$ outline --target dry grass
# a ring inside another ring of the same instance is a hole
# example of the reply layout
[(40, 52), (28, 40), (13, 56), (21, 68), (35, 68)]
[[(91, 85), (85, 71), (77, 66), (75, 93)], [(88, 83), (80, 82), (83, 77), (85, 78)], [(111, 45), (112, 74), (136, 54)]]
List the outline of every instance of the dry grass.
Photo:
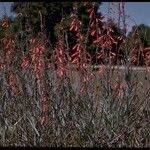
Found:
[[(80, 77), (82, 76), (81, 72), (70, 69), (67, 73), (67, 75), (61, 78), (57, 78), (56, 72), (53, 67), (45, 71), (45, 78), (47, 89), (47, 97), (49, 110), (48, 111), (49, 121), (47, 125), (41, 125), (39, 122), (39, 118), (42, 114), (38, 98), (39, 94), (36, 86), (34, 77), (31, 70), (22, 71), (16, 70), (16, 74), (19, 85), (20, 93), (15, 97), (11, 95), (10, 90), (5, 81), (4, 72), (1, 72), (0, 102), (1, 106), (0, 122), (1, 122), (0, 132), (1, 136), (1, 146), (45, 146), (70, 147), (74, 146), (87, 147), (100, 147), (104, 146), (115, 147), (150, 147), (149, 134), (149, 123), (150, 117), (149, 110), (150, 102), (149, 104), (150, 92), (150, 74), (143, 71), (136, 71), (130, 72), (124, 70), (120, 71), (114, 70), (108, 70), (103, 73), (99, 74), (95, 71), (91, 71), (93, 74), (91, 80), (85, 84), (85, 90), (80, 94)], [(121, 88), (115, 86), (122, 83), (126, 83), (126, 87)], [(121, 92), (120, 96), (116, 93)], [(56, 84), (60, 81), (60, 85)]]

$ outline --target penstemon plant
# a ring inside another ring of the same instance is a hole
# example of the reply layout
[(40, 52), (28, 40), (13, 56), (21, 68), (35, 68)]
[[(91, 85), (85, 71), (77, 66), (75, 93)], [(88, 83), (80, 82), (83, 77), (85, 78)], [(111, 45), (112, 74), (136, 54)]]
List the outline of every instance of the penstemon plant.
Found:
[[(105, 22), (106, 17), (101, 14), (97, 13), (96, 6), (96, 2), (84, 2), (84, 9), (86, 10), (89, 22), (86, 26), (86, 30), (83, 29), (83, 21), (79, 17), (78, 12), (78, 2), (74, 2), (73, 9), (69, 17), (62, 18), (61, 22), (57, 27), (57, 40), (54, 47), (48, 46), (48, 40), (45, 35), (42, 17), (42, 12), (40, 12), (41, 24), (41, 32), (33, 35), (27, 35), (25, 41), (18, 42), (18, 35), (13, 35), (9, 32), (1, 39), (0, 52), (0, 109), (0, 146), (34, 146), (81, 147), (149, 147), (149, 122), (150, 118), (149, 111), (149, 99), (150, 93), (148, 68), (144, 67), (134, 67), (133, 65), (139, 64), (142, 57), (148, 65), (150, 62), (149, 51), (144, 49), (140, 40), (134, 37), (135, 32), (132, 36), (132, 39), (128, 41), (125, 34), (126, 30), (125, 20), (123, 20), (123, 29), (121, 33), (117, 35), (113, 26), (116, 22), (108, 16)], [(117, 21), (119, 26), (121, 23), (121, 17), (128, 18), (124, 11), (125, 2), (118, 3), (118, 11), (114, 10), (115, 3), (109, 3), (111, 12), (118, 13), (119, 17)], [(21, 43), (25, 42), (27, 51), (23, 52)], [(66, 20), (70, 23), (67, 27), (61, 23)], [(70, 42), (72, 37), (74, 42)]]

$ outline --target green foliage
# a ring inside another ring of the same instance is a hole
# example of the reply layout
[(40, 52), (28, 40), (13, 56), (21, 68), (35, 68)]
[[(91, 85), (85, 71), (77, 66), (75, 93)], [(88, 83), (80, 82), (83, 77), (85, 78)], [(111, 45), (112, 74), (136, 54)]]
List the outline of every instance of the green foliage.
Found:
[[(72, 9), (73, 2), (55, 2), (51, 3), (37, 2), (24, 2), (18, 3), (20, 2), (14, 2), (12, 6), (12, 11), (17, 13), (21, 13), (22, 14), (21, 18), (22, 22), (22, 30), (28, 28), (32, 29), (32, 33), (35, 34), (41, 31), (41, 22), (44, 27), (48, 37), (49, 36), (50, 36), (50, 40), (54, 46), (55, 40), (56, 42), (55, 30), (55, 26), (61, 21), (62, 17), (69, 15)], [(42, 18), (41, 19), (40, 13), (42, 14)]]
[[(35, 34), (41, 30), (41, 20), (44, 27), (46, 29), (44, 30), (49, 38), (53, 46), (55, 45), (56, 39), (57, 30), (60, 25), (67, 31), (69, 28), (69, 21), (67, 20), (70, 14), (73, 9), (73, 6), (75, 2), (55, 2), (51, 3), (37, 2), (14, 2), (11, 8), (13, 12), (19, 13), (23, 14), (20, 17), (22, 24), (22, 30), (24, 30), (27, 28), (28, 28), (32, 29), (32, 33)], [(86, 10), (84, 4), (84, 2), (79, 2), (81, 3), (77, 3), (79, 19), (83, 22), (83, 31), (85, 32), (87, 31), (88, 21), (89, 21)], [(97, 9), (100, 3), (96, 3), (96, 9)], [(61, 23), (62, 18), (66, 18), (66, 20), (63, 20)], [(40, 14), (41, 12), (42, 16), (42, 21), (40, 15)]]
[(150, 45), (150, 27), (144, 24), (139, 24), (141, 25), (134, 26), (133, 25), (132, 30), (128, 35), (129, 40), (131, 37), (132, 39), (132, 36), (134, 33), (134, 37), (136, 40), (139, 36), (140, 38), (141, 44), (142, 42), (144, 47), (149, 47)]

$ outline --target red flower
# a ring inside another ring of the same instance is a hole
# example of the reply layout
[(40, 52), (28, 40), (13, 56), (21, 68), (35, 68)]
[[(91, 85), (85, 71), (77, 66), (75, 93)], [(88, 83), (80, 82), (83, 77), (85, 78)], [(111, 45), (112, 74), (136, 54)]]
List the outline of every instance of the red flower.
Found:
[(21, 65), (22, 70), (23, 69), (27, 69), (29, 65), (29, 61), (28, 58), (23, 58)]
[(44, 124), (46, 125), (48, 122), (48, 116), (47, 115), (42, 117), (41, 116), (40, 121), (41, 125), (45, 125)]

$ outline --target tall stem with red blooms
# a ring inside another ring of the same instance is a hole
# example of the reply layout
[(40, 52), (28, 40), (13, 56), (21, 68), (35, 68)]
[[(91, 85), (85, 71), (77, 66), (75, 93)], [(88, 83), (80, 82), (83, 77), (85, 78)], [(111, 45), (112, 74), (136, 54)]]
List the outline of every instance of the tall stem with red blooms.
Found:
[(105, 61), (111, 63), (112, 61), (112, 60), (116, 59), (117, 56), (116, 55), (113, 51), (112, 53), (112, 46), (113, 44), (117, 44), (117, 42), (122, 40), (123, 36), (112, 37), (112, 33), (114, 33), (113, 28), (112, 30), (111, 25), (107, 24), (106, 23), (104, 27), (103, 19), (104, 17), (102, 15), (98, 14), (95, 13), (94, 8), (95, 3), (93, 3), (88, 9), (88, 15), (90, 19), (90, 36), (94, 37), (93, 38), (93, 45), (94, 45), (98, 46), (99, 50), (99, 52), (96, 52), (96, 58), (97, 60), (101, 60), (105, 62)]
[(64, 41), (63, 35), (59, 35), (58, 38), (58, 40), (56, 44), (56, 47), (55, 47), (53, 55), (54, 55), (54, 62), (57, 66), (57, 71), (56, 69), (58, 77), (60, 77), (64, 76), (66, 72), (66, 68), (65, 67), (67, 63), (67, 58), (66, 49), (67, 47)]
[(48, 122), (48, 114), (47, 116), (48, 108), (48, 103), (46, 97), (46, 90), (44, 84), (44, 77), (43, 75), (45, 66), (44, 62), (44, 58), (43, 53), (45, 52), (45, 48), (44, 43), (39, 40), (38, 41), (38, 37), (43, 36), (39, 33), (37, 38), (34, 38), (30, 39), (30, 45), (34, 46), (29, 50), (31, 56), (31, 60), (33, 65), (33, 70), (35, 74), (37, 86), (40, 97), (40, 103), (42, 108), (42, 112), (43, 114), (40, 121), (41, 123), (41, 125), (47, 124)]
[(66, 66), (69, 60), (69, 59), (67, 55), (67, 46), (64, 39), (63, 32), (63, 27), (60, 27), (58, 28), (59, 32), (58, 30), (58, 35), (56, 45), (54, 49), (53, 54), (54, 63), (56, 68), (56, 74), (57, 80), (56, 84), (58, 92), (61, 88), (60, 88), (63, 84), (62, 82), (64, 81), (62, 80), (63, 78), (66, 74), (67, 69)]
[(90, 79), (92, 75), (89, 71), (90, 66), (91, 62), (91, 57), (89, 53), (87, 51), (87, 37), (83, 34), (81, 33), (82, 29), (82, 23), (78, 18), (78, 14), (77, 16), (78, 10), (77, 12), (77, 7), (78, 6), (74, 5), (74, 9), (71, 15), (71, 19), (70, 30), (72, 32), (76, 35), (76, 43), (73, 47), (73, 53), (71, 57), (71, 63), (75, 64), (77, 69), (77, 70), (81, 71), (80, 81), (81, 85), (81, 87), (80, 92), (82, 93), (85, 88), (84, 83), (85, 83), (90, 80)]
[(15, 46), (14, 42), (11, 37), (7, 36), (2, 39), (3, 49), (4, 50), (3, 53), (4, 55), (2, 65), (3, 63), (3, 67), (1, 68), (6, 69), (6, 73), (8, 85), (10, 86), (12, 95), (15, 96), (18, 92), (18, 90), (16, 78), (13, 72), (13, 55)]

